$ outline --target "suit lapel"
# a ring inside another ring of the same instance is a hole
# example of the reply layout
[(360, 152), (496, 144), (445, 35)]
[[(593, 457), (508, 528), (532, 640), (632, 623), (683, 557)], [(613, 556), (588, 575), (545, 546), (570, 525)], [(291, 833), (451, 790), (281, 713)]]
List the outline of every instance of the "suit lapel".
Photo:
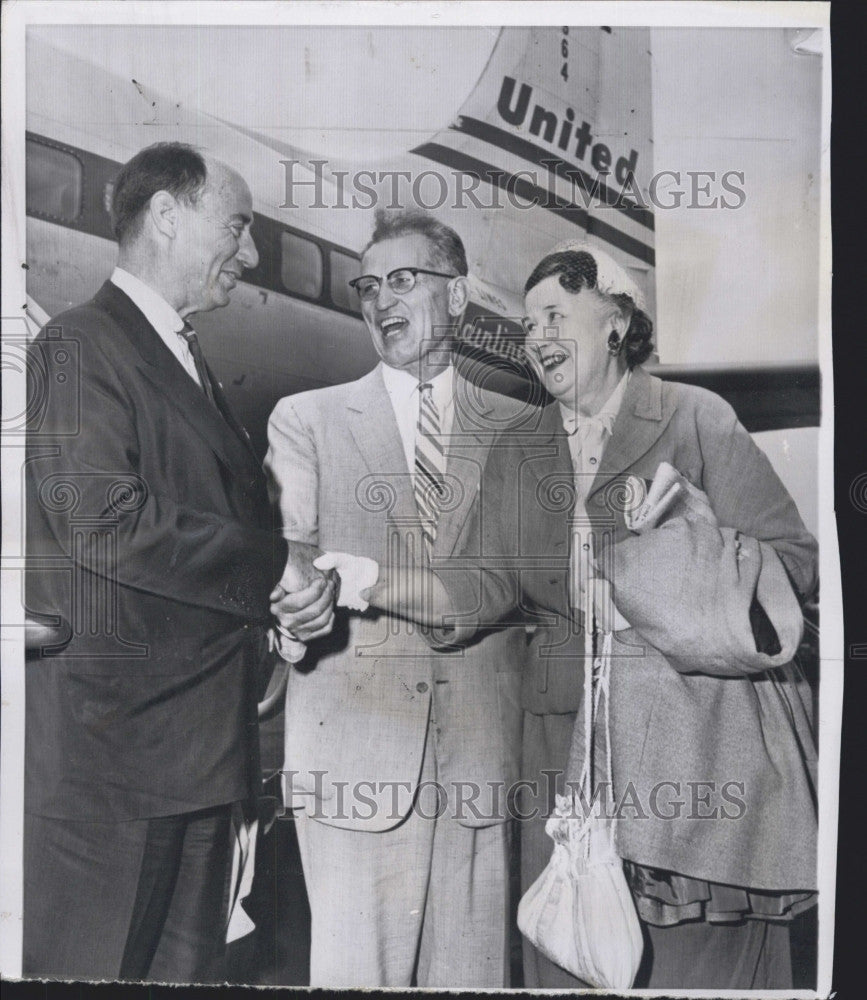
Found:
[[(390, 513), (393, 518), (410, 521), (418, 519), (412, 476), (407, 467), (405, 454), (392, 407), (381, 373), (381, 365), (358, 382), (346, 406), (351, 413), (349, 426), (357, 447), (373, 479), (389, 484), (396, 496)], [(491, 394), (483, 391), (470, 401), (465, 380), (455, 372), (455, 406), (451, 433), (446, 443), (447, 475), (454, 477), (459, 486), (454, 506), (442, 513), (438, 522), (434, 553), (437, 557), (451, 555), (478, 491), (481, 473), (498, 428), (484, 431), (485, 417), (494, 411)]]
[(622, 475), (653, 446), (664, 431), (674, 412), (673, 405), (663, 403), (662, 382), (640, 368), (635, 368), (625, 392), (621, 407), (600, 461), (600, 469), (592, 484), (588, 498), (607, 486), (612, 480)]
[(216, 404), (223, 417), (241, 442), (257, 467), (260, 467), (259, 459), (254, 450), (247, 430), (239, 423), (229, 405), (222, 388), (221, 383), (217, 380), (206, 361), (206, 366), (210, 380)]
[(527, 485), (534, 490), (534, 495), (525, 499), (524, 508), (529, 511), (541, 510), (543, 514), (538, 525), (538, 544), (533, 547), (540, 552), (551, 551), (554, 535), (558, 536), (555, 547), (568, 549), (569, 534), (568, 525), (575, 503), (574, 475), (567, 435), (563, 429), (559, 406), (555, 401), (543, 409), (536, 434), (528, 435), (522, 446), (527, 467), (531, 472), (533, 481)]
[(463, 526), (472, 509), (480, 484), (481, 476), (498, 425), (485, 421), (495, 410), (491, 394), (473, 387), (455, 370), (454, 377), (454, 408), (451, 432), (445, 446), (447, 475), (459, 486), (454, 506), (442, 512), (438, 523), (434, 554), (443, 557), (452, 555)]
[(387, 491), (393, 492), (394, 501), (389, 510), (391, 518), (403, 520), (418, 519), (413, 490), (412, 478), (407, 466), (406, 457), (391, 402), (382, 377), (380, 364), (369, 374), (357, 382), (346, 406), (350, 413), (349, 428), (359, 452), (369, 472), (369, 476), (365, 484), (356, 484), (360, 498), (379, 484)]
[[(242, 443), (237, 422), (228, 423), (184, 370), (176, 358), (131, 299), (111, 282), (107, 280), (93, 300), (112, 317), (129, 341), (132, 349), (130, 353), (139, 371), (157, 392), (162, 394), (196, 433), (203, 438), (228, 469), (235, 473), (251, 471), (250, 466), (254, 464), (257, 472), (262, 470), (249, 445)], [(216, 379), (212, 379), (216, 396), (218, 392), (223, 413), (230, 412)]]

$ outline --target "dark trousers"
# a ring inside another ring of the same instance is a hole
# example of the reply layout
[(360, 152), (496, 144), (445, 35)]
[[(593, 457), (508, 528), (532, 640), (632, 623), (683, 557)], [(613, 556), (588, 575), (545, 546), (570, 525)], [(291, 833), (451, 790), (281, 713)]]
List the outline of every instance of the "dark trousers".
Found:
[(231, 869), (231, 804), (209, 809), (165, 817), (117, 822), (89, 822), (25, 815), (23, 965), (24, 976), (88, 980), (121, 979), (182, 983), (222, 981), (228, 892)]

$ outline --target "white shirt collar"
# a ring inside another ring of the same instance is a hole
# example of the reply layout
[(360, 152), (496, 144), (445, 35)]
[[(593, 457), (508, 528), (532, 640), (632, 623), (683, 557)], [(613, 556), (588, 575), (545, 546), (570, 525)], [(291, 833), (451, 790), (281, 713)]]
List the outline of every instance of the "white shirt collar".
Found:
[[(382, 363), (382, 375), (386, 389), (393, 401), (401, 405), (409, 401), (412, 395), (419, 386), (419, 379), (413, 374), (400, 369), (393, 368)], [(440, 410), (452, 400), (454, 387), (454, 368), (451, 364), (427, 381), (431, 384), (435, 402)]]
[(184, 321), (162, 296), (140, 279), (123, 269), (116, 266), (110, 280), (127, 295), (140, 310), (166, 346), (180, 363), (195, 383), (201, 386), (201, 381), (186, 339), (179, 335), (185, 326)]
[(129, 296), (155, 330), (163, 337), (180, 332), (184, 325), (184, 321), (175, 310), (159, 293), (140, 279), (124, 269), (115, 266), (110, 278), (113, 283)]

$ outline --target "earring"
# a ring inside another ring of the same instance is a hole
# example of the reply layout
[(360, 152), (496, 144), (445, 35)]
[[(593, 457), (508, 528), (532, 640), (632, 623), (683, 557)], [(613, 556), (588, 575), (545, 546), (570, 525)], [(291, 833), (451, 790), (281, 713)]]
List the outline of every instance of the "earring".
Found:
[(622, 340), (616, 331), (613, 329), (608, 338), (608, 351), (611, 356), (616, 357), (620, 353), (622, 346)]

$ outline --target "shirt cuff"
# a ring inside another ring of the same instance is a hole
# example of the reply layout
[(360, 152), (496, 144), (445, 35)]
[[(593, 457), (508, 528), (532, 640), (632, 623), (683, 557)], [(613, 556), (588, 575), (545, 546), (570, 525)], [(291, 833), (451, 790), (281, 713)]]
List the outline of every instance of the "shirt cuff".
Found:
[(306, 654), (307, 645), (300, 640), (291, 638), (284, 635), (275, 628), (271, 628), (268, 633), (269, 649), (276, 650), (283, 660), (292, 664), (300, 662)]

